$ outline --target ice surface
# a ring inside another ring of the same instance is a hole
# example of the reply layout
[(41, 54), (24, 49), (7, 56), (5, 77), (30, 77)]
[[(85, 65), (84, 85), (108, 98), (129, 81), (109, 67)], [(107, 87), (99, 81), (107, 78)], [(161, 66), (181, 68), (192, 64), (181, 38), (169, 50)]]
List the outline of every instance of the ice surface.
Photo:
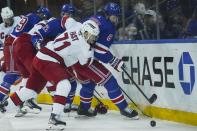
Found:
[[(166, 121), (155, 119), (154, 119), (157, 123), (156, 127), (151, 127), (150, 124), (151, 118), (143, 117), (140, 118), (140, 120), (131, 120), (120, 115), (119, 112), (115, 111), (108, 111), (110, 112), (104, 115), (100, 115), (100, 114), (95, 117), (91, 118), (84, 117), (82, 118), (76, 118), (77, 115), (76, 112), (72, 112), (68, 114), (68, 113), (63, 117), (67, 124), (65, 131), (197, 131), (197, 127), (193, 126), (186, 125), (173, 122)], [(15, 112), (12, 112), (4, 114), (0, 114), (0, 131), (44, 131), (47, 127), (48, 120), (50, 115), (51, 106), (49, 105), (40, 105), (43, 107), (43, 111), (39, 114), (28, 114), (25, 116), (21, 118), (14, 118)]]

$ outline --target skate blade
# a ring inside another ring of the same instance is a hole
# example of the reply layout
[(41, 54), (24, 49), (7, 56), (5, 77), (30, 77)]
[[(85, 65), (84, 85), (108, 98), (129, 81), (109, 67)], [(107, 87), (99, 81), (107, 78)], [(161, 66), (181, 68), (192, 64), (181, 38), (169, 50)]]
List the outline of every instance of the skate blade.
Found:
[(63, 131), (65, 129), (65, 125), (58, 125), (48, 124), (48, 128), (45, 130), (50, 131)]
[(139, 120), (140, 119), (139, 116), (134, 116), (136, 117), (125, 117), (125, 119), (130, 120)]
[(25, 106), (21, 109), (28, 113), (37, 114), (38, 114), (42, 111), (36, 108), (31, 109), (30, 107), (26, 106)]
[(139, 116), (135, 116), (135, 117), (130, 118), (133, 120), (139, 120), (140, 119)]
[(21, 113), (18, 113), (14, 116), (17, 117), (22, 117), (26, 115), (27, 113), (28, 112), (24, 113), (26, 112), (23, 113), (19, 112)]
[(90, 119), (96, 117), (94, 116), (90, 116), (82, 115), (78, 115), (73, 118), (80, 119)]

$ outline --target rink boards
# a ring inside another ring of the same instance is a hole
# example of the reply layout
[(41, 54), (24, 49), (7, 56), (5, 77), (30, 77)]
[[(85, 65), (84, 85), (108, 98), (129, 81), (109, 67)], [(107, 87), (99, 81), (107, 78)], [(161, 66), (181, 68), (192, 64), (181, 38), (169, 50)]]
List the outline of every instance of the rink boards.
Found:
[[(106, 65), (113, 73), (121, 86), (136, 103), (148, 114), (158, 118), (163, 119), (184, 123), (193, 125), (197, 125), (197, 85), (196, 81), (197, 73), (197, 40), (193, 39), (188, 40), (163, 40), (155, 41), (157, 40), (145, 41), (125, 41), (117, 42), (113, 45), (111, 49), (114, 54), (120, 58), (122, 58), (126, 65), (128, 73), (132, 76), (134, 80), (145, 93), (149, 97), (154, 93), (158, 95), (158, 99), (154, 104), (150, 105), (144, 98), (137, 89), (131, 82), (127, 76), (123, 73), (119, 73), (107, 65)], [(102, 87), (97, 87), (96, 90), (100, 93), (102, 97), (107, 98), (103, 102), (108, 104), (110, 109), (117, 109), (109, 100), (107, 96), (106, 90)], [(43, 103), (51, 104), (52, 100), (45, 89), (42, 94), (38, 98), (38, 102)], [(75, 99), (75, 103), (79, 103), (79, 98), (78, 95)], [(94, 99), (93, 107), (96, 103)], [(77, 93), (77, 95), (80, 88), (80, 84)]]
[[(114, 54), (120, 58), (122, 58), (126, 65), (129, 73), (144, 92), (150, 97), (154, 93), (158, 94), (158, 99), (154, 104), (150, 105), (139, 92), (124, 73), (119, 73), (112, 69), (110, 66), (106, 65), (113, 73), (121, 86), (136, 103), (148, 114), (161, 119), (165, 119), (178, 122), (185, 123), (193, 125), (197, 125), (197, 86), (196, 82), (197, 72), (197, 40), (193, 39), (188, 40), (163, 40), (155, 41), (157, 40), (141, 41), (124, 41), (118, 42), (113, 45), (111, 49)], [(106, 91), (103, 87), (97, 87), (96, 89), (104, 98), (108, 98)], [(110, 109), (118, 109), (107, 99), (105, 99), (105, 103), (109, 105)], [(43, 94), (38, 100), (43, 101), (42, 99), (46, 99), (50, 102), (50, 97), (46, 97), (48, 94)], [(74, 102), (79, 103), (79, 99), (77, 96)], [(97, 103), (93, 103), (94, 106)]]
[(135, 81), (148, 96), (154, 93), (158, 95), (157, 101), (150, 107), (143, 97), (135, 87), (124, 73), (121, 75), (117, 75), (120, 82), (122, 86), (126, 89), (129, 94), (136, 102), (140, 104), (147, 105), (145, 112), (159, 118), (171, 120), (185, 123), (195, 125), (197, 125), (197, 85), (196, 81), (197, 73), (197, 54), (196, 50), (197, 46), (197, 40), (193, 39), (188, 40), (171, 40), (149, 41), (125, 41), (117, 43), (112, 47), (113, 52), (118, 56), (124, 60), (127, 66), (128, 71)]

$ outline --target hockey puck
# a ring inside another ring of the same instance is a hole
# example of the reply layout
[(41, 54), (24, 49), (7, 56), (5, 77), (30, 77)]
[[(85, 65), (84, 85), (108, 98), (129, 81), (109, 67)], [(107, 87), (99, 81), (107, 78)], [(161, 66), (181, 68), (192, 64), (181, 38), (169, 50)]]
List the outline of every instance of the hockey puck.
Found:
[(156, 121), (152, 120), (150, 122), (151, 127), (155, 127), (156, 125)]

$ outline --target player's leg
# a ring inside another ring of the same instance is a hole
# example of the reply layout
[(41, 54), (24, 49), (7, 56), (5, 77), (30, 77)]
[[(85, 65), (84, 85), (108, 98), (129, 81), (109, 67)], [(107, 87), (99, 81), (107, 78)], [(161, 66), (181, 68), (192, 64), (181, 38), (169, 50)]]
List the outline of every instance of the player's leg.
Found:
[(119, 86), (116, 80), (112, 75), (107, 68), (105, 68), (102, 64), (95, 60), (94, 60), (92, 64), (86, 67), (85, 66), (79, 67), (81, 66), (75, 66), (79, 72), (77, 72), (81, 74), (84, 76), (89, 78), (96, 83), (100, 85), (105, 85), (103, 86), (107, 89), (108, 95), (111, 100), (120, 110), (122, 115), (124, 115), (131, 118), (136, 116), (137, 118), (138, 114), (135, 110), (133, 110), (128, 107), (128, 103), (126, 101), (122, 92), (119, 88)]
[(95, 116), (97, 115), (97, 111), (95, 110), (93, 110), (89, 107), (91, 107), (91, 103), (93, 96), (94, 91), (96, 84), (90, 81), (87, 82), (86, 80), (86, 83), (81, 83), (82, 87), (80, 91), (80, 105), (77, 112), (79, 116), (80, 115), (90, 116), (89, 117)]
[(126, 101), (122, 92), (120, 89), (118, 84), (115, 78), (114, 77), (113, 75), (105, 84), (104, 86), (106, 89), (108, 93), (108, 95), (112, 102), (120, 109), (120, 113), (125, 116), (130, 118), (137, 119), (138, 119), (138, 115), (137, 111), (134, 110), (129, 107), (127, 102)]
[[(26, 87), (22, 88), (19, 90), (18, 90), (11, 95), (7, 100), (0, 104), (0, 108), (2, 108), (6, 106), (7, 109), (13, 108), (22, 104), (23, 102), (32, 98), (36, 98), (37, 96), (43, 88), (45, 85), (47, 81), (42, 76), (35, 68), (32, 68), (32, 71), (30, 76), (27, 82), (27, 83)], [(28, 108), (23, 108), (25, 109), (23, 110), (28, 112)]]
[(6, 67), (6, 71), (10, 71), (10, 62), (11, 54), (10, 53), (13, 42), (15, 38), (14, 38), (10, 36), (9, 36), (5, 39), (3, 51), (5, 65)]
[(56, 90), (54, 95), (53, 100), (52, 110), (48, 124), (48, 129), (56, 129), (56, 128), (60, 129), (64, 129), (64, 128), (66, 124), (67, 123), (63, 121), (62, 118), (61, 114), (63, 113), (64, 106), (66, 103), (66, 98), (68, 95), (71, 89), (71, 85), (68, 79), (64, 79), (64, 80), (59, 81), (56, 86)]
[[(23, 34), (14, 42), (13, 47), (13, 52), (14, 60), (18, 70), (19, 70), (23, 77), (24, 78), (28, 78), (31, 71), (33, 58), (35, 57), (36, 51), (33, 47), (31, 43), (31, 35), (25, 34)], [(40, 113), (40, 112), (42, 108), (39, 106), (37, 104), (33, 98), (32, 99), (25, 101), (24, 106), (27, 106), (31, 109), (32, 109), (31, 113)], [(18, 114), (17, 112), (16, 117), (20, 117), (24, 115), (23, 111), (20, 109), (23, 107), (21, 104), (19, 111), (18, 109)]]
[(65, 106), (64, 109), (65, 114), (66, 113), (72, 111), (77, 111), (78, 109), (78, 105), (74, 104), (73, 101), (74, 99), (77, 86), (77, 83), (75, 79), (73, 78), (74, 79), (69, 79), (70, 83), (71, 83), (71, 87), (72, 87), (70, 92), (69, 93), (66, 101), (67, 101)]
[(0, 101), (2, 101), (8, 94), (10, 90), (11, 85), (13, 85), (19, 78), (20, 80), (20, 75), (16, 72), (15, 71), (16, 69), (14, 63), (12, 54), (13, 52), (12, 41), (13, 43), (14, 39), (15, 38), (10, 37), (6, 38), (3, 51), (5, 63), (6, 69), (6, 73), (4, 77), (3, 76), (3, 81), (0, 85)]
[[(75, 94), (77, 86), (77, 83), (75, 79), (69, 79), (70, 83), (71, 83), (71, 87), (72, 87), (70, 92), (66, 100), (66, 104), (64, 108), (64, 113), (66, 113), (72, 111), (77, 111), (78, 107), (78, 105), (74, 104), (73, 105), (73, 101)], [(56, 86), (51, 84), (50, 82), (46, 87), (51, 96), (53, 97), (56, 90)]]
[(57, 128), (65, 128), (63, 127), (67, 124), (61, 119), (64, 107), (66, 103), (66, 99), (71, 89), (71, 85), (68, 79), (71, 77), (66, 71), (65, 68), (65, 66), (58, 63), (51, 62), (38, 59), (36, 56), (33, 63), (35, 65), (37, 70), (49, 81), (56, 85), (56, 90), (54, 95), (53, 98), (54, 101), (51, 116), (49, 120), (49, 127), (50, 129)]
[[(14, 107), (20, 105), (25, 101), (32, 98), (36, 98), (37, 96), (37, 94), (39, 94), (45, 85), (47, 81), (46, 80), (37, 70), (37, 69), (34, 68), (34, 65), (36, 66), (36, 64), (33, 65), (31, 72), (31, 74), (27, 82), (27, 83), (26, 87), (21, 89), (22, 90), (17, 91), (11, 95), (9, 99), (7, 100), (8, 102), (8, 106)], [(5, 106), (4, 102), (0, 104), (1, 106), (0, 108), (4, 106)], [(42, 63), (37, 63), (40, 65), (38, 66), (43, 66)]]
[(5, 76), (3, 77), (3, 81), (0, 85), (0, 101), (3, 101), (4, 98), (7, 97), (10, 91), (10, 89), (11, 85), (15, 83), (15, 81), (19, 79), (20, 77), (21, 76), (17, 73), (11, 72), (7, 72)]
[[(95, 82), (99, 81), (100, 83), (102, 80), (103, 79), (94, 72), (90, 69), (89, 70), (89, 66), (82, 66), (79, 64), (75, 64), (73, 67), (73, 68), (75, 71), (77, 78), (81, 84), (82, 86), (81, 90), (80, 91), (80, 105), (78, 110), (78, 114), (81, 115), (85, 115), (90, 117), (92, 116), (96, 116), (97, 114), (97, 112), (96, 111), (91, 109), (91, 101), (93, 97), (93, 93), (95, 88)], [(93, 80), (94, 79), (96, 80)], [(94, 81), (91, 81), (92, 80)]]

